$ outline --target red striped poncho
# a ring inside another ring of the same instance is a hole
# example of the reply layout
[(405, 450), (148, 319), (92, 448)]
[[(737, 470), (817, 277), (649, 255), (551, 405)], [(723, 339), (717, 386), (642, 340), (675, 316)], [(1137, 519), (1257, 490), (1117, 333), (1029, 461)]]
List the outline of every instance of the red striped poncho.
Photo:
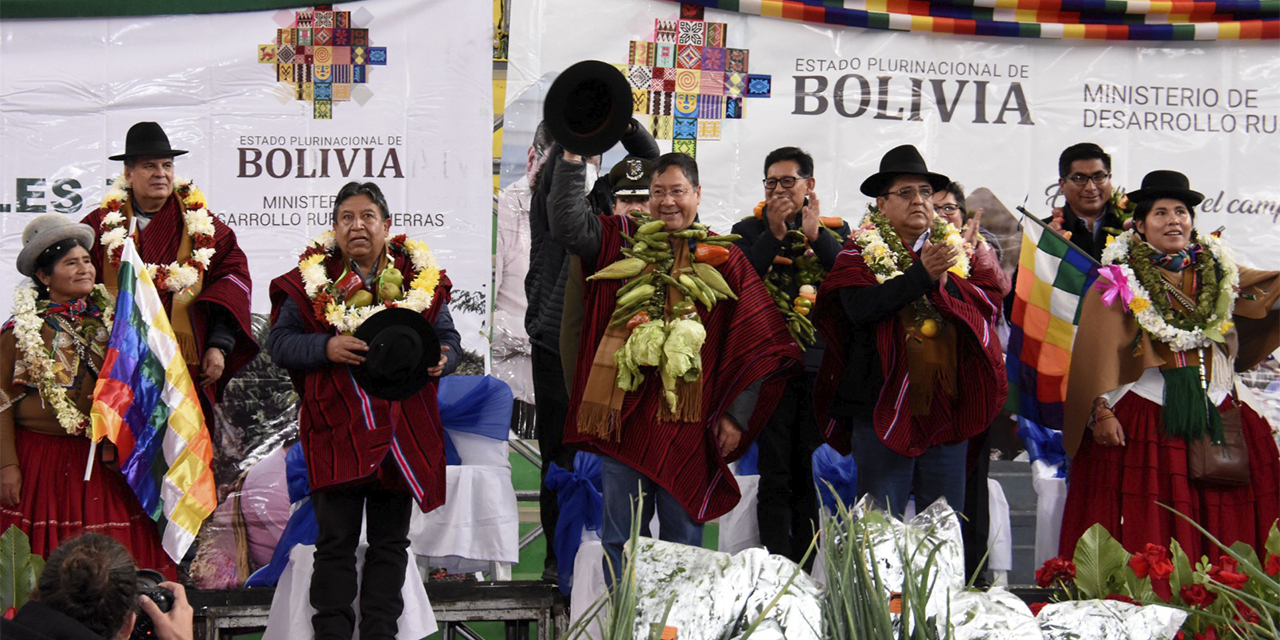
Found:
[[(873, 414), (873, 425), (885, 445), (904, 456), (918, 456), (930, 447), (960, 442), (985, 431), (1004, 404), (1008, 391), (1002, 349), (994, 327), (1000, 312), (1000, 281), (993, 269), (976, 266), (967, 280), (950, 273), (948, 277), (960, 294), (959, 299), (935, 286), (927, 295), (943, 320), (957, 326), (957, 357), (956, 398), (949, 399), (939, 384), (929, 415), (912, 417), (908, 399), (908, 370), (904, 326), (896, 314), (875, 323), (875, 344), (884, 381)], [(820, 287), (815, 307), (815, 326), (827, 343), (815, 390), (815, 413), (827, 442), (845, 455), (851, 450), (850, 435), (828, 412), (846, 365), (846, 335), (865, 328), (852, 325), (845, 314), (839, 293), (842, 288), (878, 286), (877, 278), (862, 258), (860, 245), (850, 239), (839, 254), (836, 263)]]
[[(384, 487), (412, 494), (422, 510), (427, 513), (445, 503), (445, 457), (444, 434), (437, 401), (437, 380), (432, 380), (417, 393), (401, 401), (390, 401), (369, 395), (356, 383), (348, 365), (331, 365), (320, 369), (289, 372), (300, 398), (300, 439), (305, 454), (311, 490), (342, 487), (373, 477)], [(271, 281), (272, 320), (274, 324), (285, 299), (292, 299), (300, 310), (307, 333), (334, 334), (334, 330), (317, 319), (297, 268)], [(422, 313), (432, 323), (444, 304), (448, 303), (451, 284), (443, 270), (430, 307)], [(342, 274), (341, 259), (330, 258), (325, 262), (330, 280)], [(413, 273), (408, 256), (395, 256), (395, 266), (405, 274)]]
[[(616, 443), (578, 432), (576, 418), (595, 352), (615, 309), (616, 292), (626, 281), (614, 280), (586, 281), (584, 289), (585, 310), (574, 387), (563, 440), (584, 450), (607, 455), (639, 471), (677, 498), (695, 521), (705, 522), (732, 510), (742, 495), (726, 463), (742, 455), (758, 435), (779, 401), (786, 381), (800, 371), (801, 355), (766, 289), (742, 251), (731, 245), (729, 260), (717, 268), (740, 300), (721, 300), (709, 314), (701, 305), (697, 307), (708, 336), (702, 348), (702, 419), (697, 423), (671, 422), (658, 419), (663, 402), (662, 383), (655, 368), (645, 371), (645, 381), (638, 390), (627, 394), (622, 409), (621, 437)], [(756, 408), (736, 449), (722, 458), (714, 438), (714, 425), (741, 392), (757, 381), (762, 381)], [(602, 216), (602, 244), (596, 265), (583, 265), (586, 272), (623, 258), (624, 245), (620, 232), (635, 233), (635, 223), (622, 216)]]
[[(210, 305), (222, 306), (234, 319), (240, 329), (233, 350), (227, 355), (223, 373), (217, 383), (214, 398), (208, 398), (206, 389), (199, 387), (208, 422), (212, 426), (212, 402), (220, 400), (228, 382), (241, 369), (252, 361), (260, 349), (254, 340), (250, 316), (252, 287), (246, 255), (240, 250), (234, 230), (210, 213), (215, 230), (214, 241), (215, 253), (203, 277), (202, 290), (190, 308), (198, 353), (204, 354)], [(186, 234), (184, 222), (176, 194), (171, 194), (161, 209), (138, 235), (138, 248), (141, 258), (149, 264), (168, 264), (176, 260), (180, 244)], [(99, 239), (101, 221), (110, 211), (100, 207), (86, 216), (81, 222), (93, 228), (95, 240), (89, 254), (96, 270), (98, 282), (104, 282), (104, 249)], [(158, 289), (166, 312), (172, 314), (173, 292), (166, 289)], [(199, 379), (199, 366), (190, 366), (193, 382)]]

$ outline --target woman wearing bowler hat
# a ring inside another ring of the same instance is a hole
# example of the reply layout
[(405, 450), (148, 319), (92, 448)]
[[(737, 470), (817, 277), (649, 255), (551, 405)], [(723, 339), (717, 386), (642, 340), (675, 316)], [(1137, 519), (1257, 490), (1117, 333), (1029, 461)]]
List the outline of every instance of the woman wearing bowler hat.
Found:
[[(1280, 455), (1257, 401), (1240, 382), (1237, 372), (1252, 369), (1280, 345), (1280, 272), (1254, 270), (1236, 264), (1223, 239), (1194, 230), (1195, 208), (1203, 199), (1181, 172), (1162, 170), (1145, 175), (1141, 189), (1128, 194), (1136, 204), (1134, 228), (1118, 236), (1103, 250), (1101, 274), (1084, 299), (1071, 365), (1063, 442), (1072, 459), (1069, 490), (1060, 540), (1061, 555), (1072, 558), (1077, 541), (1088, 528), (1099, 522), (1131, 552), (1141, 552), (1148, 543), (1168, 547), (1175, 538), (1191, 559), (1222, 553), (1187, 521), (1160, 505), (1166, 505), (1193, 519), (1224, 544), (1243, 542), (1260, 551), (1280, 511)], [(1210, 466), (1210, 454), (1225, 462)]]
[(23, 231), (23, 246), (16, 262), (19, 273), (32, 279), (17, 288), (11, 317), (0, 334), (0, 531), (16, 526), (30, 537), (33, 552), (45, 557), (64, 541), (89, 531), (111, 536), (126, 546), (141, 566), (159, 569), (171, 580), (177, 576), (174, 564), (162, 549), (157, 529), (120, 473), (98, 458), (89, 481), (83, 480), (91, 446), (87, 435), (93, 392), (109, 339), (114, 300), (102, 285), (95, 285), (95, 271), (87, 250), (93, 243), (92, 229), (55, 213), (34, 218)]

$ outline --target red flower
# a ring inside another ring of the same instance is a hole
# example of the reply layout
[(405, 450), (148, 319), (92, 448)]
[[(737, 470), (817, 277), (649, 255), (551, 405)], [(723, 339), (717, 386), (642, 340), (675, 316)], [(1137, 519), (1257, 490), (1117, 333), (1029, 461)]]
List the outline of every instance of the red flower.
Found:
[(1235, 606), (1237, 613), (1237, 619), (1243, 622), (1256, 624), (1260, 623), (1260, 617), (1253, 609), (1240, 600), (1235, 600)]
[(1197, 606), (1203, 608), (1208, 606), (1216, 600), (1217, 595), (1209, 591), (1201, 584), (1183, 585), (1180, 590), (1180, 595), (1185, 604), (1189, 606)]
[(1029, 607), (1033, 615), (1034, 616), (1038, 616), (1040, 612), (1048, 603), (1044, 602), (1038, 602), (1036, 603), (1030, 603)]
[(1055, 557), (1045, 562), (1043, 566), (1036, 571), (1037, 583), (1043, 588), (1050, 588), (1060, 582), (1072, 582), (1076, 574), (1076, 567), (1072, 562), (1060, 557)]
[(1268, 575), (1273, 576), (1280, 576), (1280, 555), (1270, 554), (1265, 565), (1265, 570)]
[(1195, 639), (1198, 640), (1217, 640), (1217, 633), (1215, 627), (1209, 626), (1203, 633), (1196, 634)]
[(1131, 597), (1121, 594), (1111, 594), (1104, 599), (1108, 600), (1112, 600), (1140, 606), (1140, 603)]
[(1168, 549), (1159, 545), (1148, 543), (1142, 553), (1133, 555), (1129, 560), (1129, 564), (1138, 578), (1144, 578), (1150, 574), (1153, 579), (1168, 579), (1174, 570), (1169, 555)]
[(106, 203), (109, 211), (113, 212), (117, 212), (121, 207), (121, 201), (113, 199)]
[(1248, 580), (1247, 574), (1237, 571), (1237, 563), (1235, 559), (1229, 556), (1220, 556), (1218, 564), (1210, 569), (1209, 577), (1226, 586), (1235, 589), (1241, 589)]
[(390, 244), (402, 246), (406, 243), (407, 239), (407, 234), (400, 234), (390, 238)]
[(1045, 589), (1049, 589), (1058, 582), (1070, 582), (1075, 580), (1075, 564), (1065, 558), (1051, 558), (1044, 562), (1044, 566), (1036, 570), (1036, 582)]
[(4, 612), (2, 618), (9, 620), (13, 619), (17, 611), (14, 607), (10, 606)]

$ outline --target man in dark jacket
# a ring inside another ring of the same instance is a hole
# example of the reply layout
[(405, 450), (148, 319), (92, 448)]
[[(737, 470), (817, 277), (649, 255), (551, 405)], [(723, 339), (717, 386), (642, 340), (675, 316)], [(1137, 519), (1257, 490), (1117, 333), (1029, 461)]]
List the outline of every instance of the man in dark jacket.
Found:
[[(541, 457), (543, 461), (542, 479), (553, 461), (567, 469), (572, 467), (572, 452), (561, 446), (569, 399), (560, 354), (561, 326), (566, 283), (569, 278), (569, 253), (551, 238), (548, 219), (549, 197), (563, 161), (563, 148), (555, 143), (535, 181), (537, 185), (530, 206), (530, 228), (531, 242), (529, 270), (524, 283), (528, 302), (525, 324), (532, 346), (532, 362), (536, 411), (535, 419)], [(554, 533), (559, 514), (556, 493), (547, 489), (544, 482), (540, 489), (540, 513), (546, 544), (544, 579), (555, 580), (558, 576), (554, 551)], [(654, 159), (661, 155), (656, 142), (648, 131), (633, 119), (621, 141), (629, 154), (642, 158)], [(581, 194), (589, 200), (596, 215), (606, 215), (612, 210), (613, 196), (606, 178), (595, 179), (588, 173), (582, 183)], [(600, 160), (596, 158), (593, 166), (598, 167)]]
[[(732, 232), (742, 237), (734, 243), (746, 254), (755, 271), (763, 279), (781, 312), (804, 324), (816, 289), (832, 266), (849, 234), (849, 227), (841, 218), (828, 218), (824, 225), (815, 185), (813, 157), (797, 147), (782, 147), (767, 154), (764, 164), (765, 199), (752, 215), (734, 225)], [(762, 542), (771, 553), (785, 556), (799, 563), (813, 538), (818, 511), (812, 476), (812, 455), (821, 441), (813, 415), (812, 392), (824, 345), (803, 335), (794, 337), (805, 352), (806, 373), (789, 381), (782, 398), (758, 440), (760, 477), (757, 512)]]
[(1122, 222), (1110, 201), (1113, 191), (1111, 180), (1111, 157), (1095, 143), (1086, 142), (1073, 145), (1063, 151), (1059, 159), (1059, 188), (1066, 201), (1066, 205), (1053, 211), (1052, 215), (1044, 220), (1082, 250), (1099, 261), (1106, 244), (1105, 228), (1120, 229)]

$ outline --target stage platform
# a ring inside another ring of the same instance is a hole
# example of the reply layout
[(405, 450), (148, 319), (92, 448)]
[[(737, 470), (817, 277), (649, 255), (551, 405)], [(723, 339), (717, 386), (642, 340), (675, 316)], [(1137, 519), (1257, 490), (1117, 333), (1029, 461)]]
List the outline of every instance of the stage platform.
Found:
[[(510, 640), (526, 640), (532, 638), (532, 623), (536, 623), (537, 640), (549, 640), (561, 636), (567, 628), (567, 608), (565, 599), (554, 585), (539, 581), (470, 582), (466, 581), (427, 581), (425, 587), (440, 629), (440, 637), (444, 640), (476, 637), (454, 623), (486, 621), (508, 622), (506, 636)], [(272, 588), (221, 590), (188, 590), (188, 597), (195, 611), (195, 640), (212, 640), (261, 631), (265, 628), (274, 593)]]

